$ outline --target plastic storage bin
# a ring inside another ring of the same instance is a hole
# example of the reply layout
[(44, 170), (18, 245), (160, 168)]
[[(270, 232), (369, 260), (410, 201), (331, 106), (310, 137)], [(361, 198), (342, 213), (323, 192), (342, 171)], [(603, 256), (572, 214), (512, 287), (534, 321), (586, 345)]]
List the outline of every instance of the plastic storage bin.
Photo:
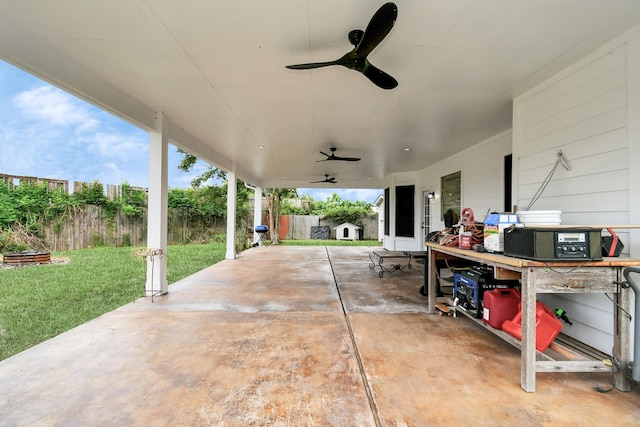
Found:
[(483, 298), (483, 322), (496, 329), (502, 329), (503, 323), (507, 320), (512, 320), (518, 314), (521, 298), (519, 290), (511, 288), (500, 288), (487, 291), (485, 291)]
[[(545, 305), (541, 301), (536, 301), (536, 349), (541, 352), (545, 351), (561, 331), (562, 327), (562, 323), (558, 320), (552, 310)], [(519, 304), (519, 310), (515, 317), (511, 320), (506, 320), (503, 324), (502, 329), (516, 338), (521, 340), (522, 334), (521, 318), (522, 316), (521, 304)]]

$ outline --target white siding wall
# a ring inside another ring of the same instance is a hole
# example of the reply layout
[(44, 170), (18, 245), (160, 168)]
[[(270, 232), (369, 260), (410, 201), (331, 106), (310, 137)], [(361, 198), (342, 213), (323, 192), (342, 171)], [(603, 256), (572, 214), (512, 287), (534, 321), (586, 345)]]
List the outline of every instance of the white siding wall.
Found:
[(482, 221), (488, 211), (502, 211), (504, 202), (504, 157), (512, 152), (512, 134), (510, 130), (497, 135), (421, 171), (419, 179), (420, 185), (418, 192), (427, 191), (434, 191), (436, 195), (435, 200), (432, 204), (431, 219), (431, 230), (442, 230), (444, 226), (441, 207), (441, 177), (461, 170), (461, 198), (462, 208), (471, 208), (477, 221)]
[[(542, 84), (517, 97), (514, 101), (513, 131), (506, 131), (419, 172), (417, 178), (407, 173), (387, 177), (386, 185), (392, 188), (390, 204), (394, 206), (394, 186), (416, 182), (416, 237), (421, 235), (422, 191), (436, 191), (436, 200), (432, 203), (431, 230), (444, 229), (440, 201), (440, 178), (461, 170), (462, 182), (461, 206), (473, 209), (477, 220), (482, 220), (488, 210), (502, 211), (504, 196), (504, 156), (513, 152), (513, 202), (524, 210), (557, 160), (557, 150), (562, 150), (571, 167), (569, 171), (559, 167), (550, 183), (532, 209), (560, 209), (564, 224), (640, 224), (640, 29), (634, 28)], [(611, 352), (612, 345), (613, 305), (605, 295), (541, 295), (537, 297), (553, 308), (563, 307), (575, 325), (563, 328), (563, 332), (607, 353)], [(615, 229), (625, 245), (624, 255), (640, 259), (640, 230)], [(395, 238), (393, 224), (395, 211), (391, 208), (391, 236), (385, 238), (384, 246), (388, 249), (420, 249), (423, 243)]]
[[(531, 210), (558, 209), (562, 211), (562, 224), (624, 224), (637, 223), (640, 214), (639, 183), (638, 175), (640, 143), (638, 131), (640, 120), (638, 102), (640, 97), (638, 68), (639, 54), (638, 31), (634, 30), (618, 38), (561, 73), (514, 99), (513, 145), (516, 201), (520, 209), (525, 209), (556, 161), (558, 150), (562, 150), (571, 167), (569, 171), (559, 167), (550, 183)], [(565, 327), (563, 331), (609, 354), (612, 347), (612, 303), (603, 295), (539, 295), (539, 299), (547, 303), (551, 308), (562, 307), (574, 323), (573, 327)], [(640, 256), (637, 232), (626, 229), (615, 230), (625, 245), (625, 255)]]
[[(392, 207), (389, 220), (391, 236), (384, 241), (384, 248), (391, 250), (423, 250), (422, 229), (423, 202), (422, 197), (423, 191), (434, 191), (436, 195), (431, 205), (431, 231), (444, 229), (441, 206), (441, 177), (461, 170), (461, 198), (462, 208), (471, 208), (477, 221), (482, 221), (489, 210), (494, 211), (502, 211), (504, 202), (504, 157), (512, 152), (512, 132), (508, 130), (420, 171), (419, 174), (411, 173), (396, 174), (388, 177), (386, 186), (391, 186), (390, 202)], [(415, 238), (395, 237), (395, 185), (415, 185)]]

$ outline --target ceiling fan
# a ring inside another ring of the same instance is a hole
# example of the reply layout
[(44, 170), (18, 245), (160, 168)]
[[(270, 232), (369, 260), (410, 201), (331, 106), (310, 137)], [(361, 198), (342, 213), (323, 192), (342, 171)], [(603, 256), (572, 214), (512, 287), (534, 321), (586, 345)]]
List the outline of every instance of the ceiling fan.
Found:
[(319, 152), (322, 154), (326, 156), (328, 158), (321, 160), (315, 162), (330, 161), (352, 161), (350, 162), (356, 161), (360, 161), (361, 159), (360, 158), (350, 157), (344, 157), (336, 156), (334, 151), (338, 150), (334, 147), (330, 147), (331, 153), (331, 155), (325, 153), (321, 151)]
[(300, 70), (317, 68), (334, 65), (340, 65), (353, 70), (360, 72), (382, 89), (392, 89), (398, 86), (397, 80), (388, 74), (372, 65), (368, 60), (367, 57), (387, 35), (391, 30), (397, 18), (397, 7), (394, 3), (390, 2), (380, 7), (371, 19), (365, 31), (356, 29), (349, 32), (348, 37), (350, 42), (355, 46), (354, 49), (335, 61), (290, 65), (285, 68)]
[(334, 177), (329, 177), (329, 175), (327, 174), (325, 174), (325, 179), (320, 181), (314, 181), (309, 183), (330, 183), (334, 184), (337, 183), (336, 178)]

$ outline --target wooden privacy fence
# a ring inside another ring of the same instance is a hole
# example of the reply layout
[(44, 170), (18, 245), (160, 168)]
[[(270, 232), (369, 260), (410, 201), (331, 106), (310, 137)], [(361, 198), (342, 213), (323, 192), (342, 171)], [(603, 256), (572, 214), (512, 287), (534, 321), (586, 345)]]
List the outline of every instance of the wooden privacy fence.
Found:
[(18, 176), (14, 175), (0, 174), (0, 180), (5, 183), (11, 186), (16, 187), (22, 184), (36, 184), (45, 183), (49, 191), (51, 191), (57, 188), (61, 188), (64, 192), (68, 193), (69, 186), (69, 182), (66, 180), (44, 178), (25, 176)]
[[(143, 209), (143, 215), (139, 217), (133, 217), (126, 215), (119, 211), (115, 215), (109, 214), (100, 206), (90, 205), (84, 205), (67, 214), (62, 219), (43, 225), (40, 233), (47, 247), (53, 251), (62, 251), (80, 249), (95, 246), (146, 246), (147, 236), (147, 220), (146, 209)], [(226, 218), (219, 218), (208, 222), (200, 218), (186, 218), (178, 209), (169, 209), (168, 220), (168, 244), (175, 244), (205, 241), (215, 234), (226, 233)]]
[[(48, 248), (53, 251), (61, 251), (79, 249), (95, 246), (146, 246), (147, 221), (146, 208), (143, 208), (143, 215), (136, 217), (126, 215), (119, 210), (115, 214), (108, 214), (102, 207), (91, 205), (76, 206), (64, 216), (42, 226), (40, 234)], [(209, 241), (214, 234), (226, 234), (226, 217), (206, 221), (202, 218), (187, 216), (183, 210), (169, 208), (167, 244), (174, 244)], [(341, 224), (329, 219), (315, 215), (281, 215), (280, 240), (310, 240), (311, 227), (326, 226), (330, 227), (330, 238), (335, 238), (335, 227)], [(15, 187), (22, 184), (46, 183), (49, 190), (59, 188), (69, 193), (69, 181), (65, 180), (0, 174), (0, 181)], [(377, 214), (358, 219), (355, 224), (362, 227), (362, 240), (378, 240), (378, 223)], [(121, 185), (105, 185), (104, 190), (105, 195), (110, 201), (122, 199), (125, 187)], [(80, 192), (94, 183), (73, 181), (73, 192)], [(126, 186), (127, 191), (141, 191), (148, 193), (146, 188)], [(253, 218), (253, 200), (250, 200), (250, 214), (248, 218)], [(250, 237), (253, 233), (253, 227), (249, 226), (247, 231)], [(262, 205), (267, 206), (266, 198), (263, 198)]]
[[(123, 192), (125, 188), (130, 192), (135, 191), (141, 191), (148, 195), (148, 189), (141, 187), (127, 186), (119, 185), (107, 184), (103, 186), (103, 190), (104, 194), (107, 199), (112, 201), (122, 199), (124, 194)], [(92, 183), (77, 181), (73, 181), (73, 189), (74, 193), (81, 192), (86, 188), (94, 184)]]
[[(334, 228), (341, 224), (333, 220), (315, 215), (287, 215), (281, 217), (280, 223), (281, 227), (279, 235), (280, 239), (285, 240), (305, 240), (310, 239), (311, 226), (329, 226), (331, 239), (335, 239), (335, 232)], [(372, 215), (357, 219), (354, 224), (362, 227), (362, 240), (378, 240), (378, 220), (377, 215)]]
[[(56, 189), (62, 189), (65, 193), (69, 193), (69, 181), (67, 180), (15, 175), (0, 174), (0, 181), (1, 181), (11, 186), (16, 187), (22, 184), (46, 184), (49, 191)], [(103, 186), (105, 196), (110, 200), (114, 200), (121, 199), (123, 195), (123, 189), (126, 188), (130, 191), (143, 191), (144, 193), (148, 193), (148, 189), (141, 187), (125, 186), (108, 184)], [(80, 192), (87, 187), (93, 185), (93, 183), (78, 181), (73, 181), (73, 193)]]
[[(102, 207), (93, 205), (83, 205), (68, 213), (61, 219), (42, 225), (40, 234), (46, 246), (53, 251), (64, 251), (99, 246), (147, 246), (147, 222), (146, 207), (140, 217), (131, 217), (119, 211), (114, 215), (106, 212)], [(226, 234), (226, 218), (217, 218), (207, 221), (200, 218), (187, 217), (182, 210), (169, 208), (167, 244), (178, 244), (210, 241), (216, 234)], [(298, 240), (310, 239), (311, 226), (329, 226), (331, 238), (335, 238), (335, 227), (340, 224), (329, 219), (313, 215), (281, 216), (281, 226), (280, 235), (281, 239)], [(362, 240), (377, 240), (378, 224), (376, 215), (362, 218), (356, 221), (363, 229)]]

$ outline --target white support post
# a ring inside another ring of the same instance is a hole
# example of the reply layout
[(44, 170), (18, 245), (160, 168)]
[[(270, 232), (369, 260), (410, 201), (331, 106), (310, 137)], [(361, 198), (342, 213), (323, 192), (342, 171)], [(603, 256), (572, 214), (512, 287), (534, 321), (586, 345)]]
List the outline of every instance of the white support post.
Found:
[(227, 222), (226, 259), (236, 259), (236, 254), (235, 242), (236, 240), (236, 215), (237, 191), (236, 176), (235, 169), (227, 173), (228, 186), (227, 203)]
[(263, 225), (262, 210), (262, 188), (258, 187), (254, 189), (254, 212), (253, 227), (254, 231), (253, 238), (253, 243), (256, 244), (260, 240), (260, 236), (255, 231), (255, 227), (259, 225)]
[(152, 295), (166, 294), (168, 290), (168, 284), (166, 272), (166, 267), (168, 194), (168, 118), (162, 113), (158, 113), (155, 130), (150, 132), (149, 161), (149, 181), (148, 204), (147, 237), (147, 272), (145, 288), (145, 295)]

